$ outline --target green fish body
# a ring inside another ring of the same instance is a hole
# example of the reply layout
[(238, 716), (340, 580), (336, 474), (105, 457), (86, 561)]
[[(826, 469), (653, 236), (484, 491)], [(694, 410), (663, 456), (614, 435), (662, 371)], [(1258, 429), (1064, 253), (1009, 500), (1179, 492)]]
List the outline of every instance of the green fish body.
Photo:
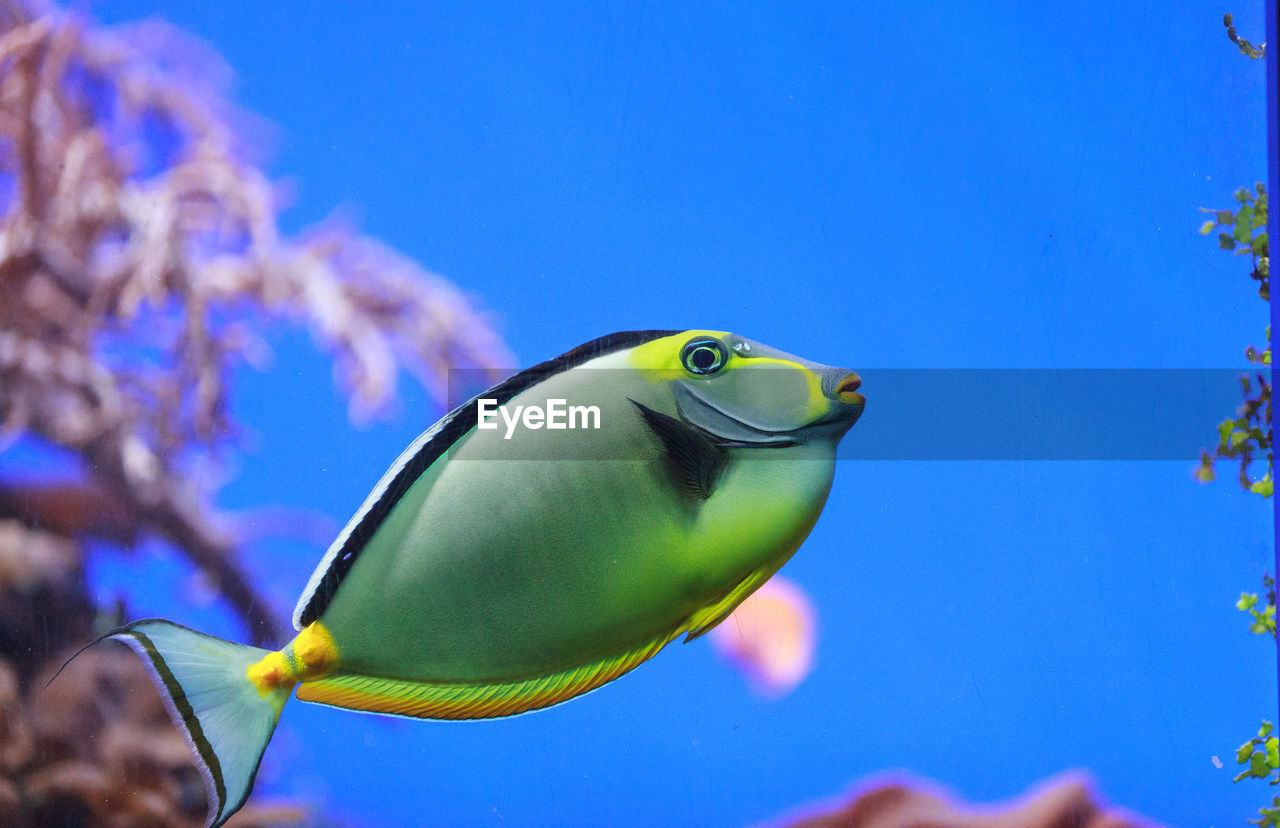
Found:
[(712, 331), (642, 331), (605, 336), (517, 375), (464, 403), (416, 440), (398, 459), (325, 555), (300, 600), (293, 620), (300, 634), (277, 653), (233, 644), (158, 619), (136, 622), (111, 634), (139, 650), (192, 744), (210, 789), (210, 825), (219, 825), (242, 805), (284, 702), (296, 685), (298, 699), (367, 711), (430, 718), (490, 718), (545, 707), (593, 689), (638, 665), (678, 636), (697, 637), (714, 626), (793, 555), (818, 518), (832, 482), (836, 444), (863, 410), (857, 374), (808, 362), (732, 334)]

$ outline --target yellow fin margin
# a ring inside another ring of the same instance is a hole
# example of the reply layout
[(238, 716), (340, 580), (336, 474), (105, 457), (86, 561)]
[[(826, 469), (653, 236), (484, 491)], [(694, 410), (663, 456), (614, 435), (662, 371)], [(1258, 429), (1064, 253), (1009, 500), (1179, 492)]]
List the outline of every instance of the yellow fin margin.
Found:
[(300, 700), (365, 711), (432, 719), (478, 719), (508, 716), (557, 704), (598, 687), (624, 674), (654, 655), (678, 635), (679, 630), (649, 642), (620, 656), (539, 678), (496, 684), (459, 684), (416, 682), (357, 675), (334, 675), (299, 685), (296, 695)]
[(721, 599), (695, 612), (683, 626), (688, 632), (685, 643), (701, 636), (713, 628), (726, 618), (752, 593), (773, 575), (776, 568), (754, 572)]
[(543, 677), (504, 683), (484, 684), (432, 683), (347, 674), (337, 674), (302, 682), (295, 693), (300, 700), (362, 711), (431, 719), (478, 719), (504, 717), (557, 704), (597, 688), (619, 677), (650, 658), (682, 633), (688, 632), (687, 641), (699, 637), (724, 619), (749, 595), (773, 574), (776, 568), (752, 573), (720, 600), (697, 611), (676, 629), (618, 656)]

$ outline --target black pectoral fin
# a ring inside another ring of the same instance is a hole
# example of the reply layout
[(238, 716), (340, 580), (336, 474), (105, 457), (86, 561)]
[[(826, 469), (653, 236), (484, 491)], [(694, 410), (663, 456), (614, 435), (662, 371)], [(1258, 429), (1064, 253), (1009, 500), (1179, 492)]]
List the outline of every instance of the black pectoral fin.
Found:
[(680, 489), (691, 496), (704, 500), (710, 497), (729, 460), (728, 451), (699, 430), (679, 419), (656, 411), (631, 399), (649, 427), (662, 443), (667, 464), (674, 481)]

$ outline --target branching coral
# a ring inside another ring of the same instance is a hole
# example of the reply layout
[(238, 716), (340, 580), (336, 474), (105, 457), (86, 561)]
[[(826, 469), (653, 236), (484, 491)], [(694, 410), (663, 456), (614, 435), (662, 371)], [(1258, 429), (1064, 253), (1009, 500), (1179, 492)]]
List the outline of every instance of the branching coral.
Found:
[[(228, 412), (230, 370), (260, 346), (253, 326), (279, 316), (307, 325), (334, 356), (339, 380), (350, 393), (353, 413), (369, 413), (392, 399), (402, 366), (439, 396), (452, 367), (494, 369), (510, 359), (489, 325), (456, 288), (374, 241), (330, 225), (290, 240), (278, 231), (276, 193), (267, 178), (246, 160), (230, 108), (207, 79), (221, 73), (190, 65), (201, 52), (173, 31), (153, 22), (125, 33), (98, 31), (58, 11), (39, 11), (23, 0), (0, 0), (0, 386), (0, 419), (7, 435), (33, 435), (83, 457), (88, 496), (116, 506), (115, 541), (152, 533), (166, 538), (205, 574), (244, 619), (255, 642), (279, 642), (275, 617), (245, 578), (236, 557), (237, 539), (211, 509), (211, 496), (192, 471), (197, 459), (214, 457), (238, 436)], [(0, 498), (0, 514), (32, 523), (31, 510), (4, 509), (21, 499)]]
[[(229, 406), (232, 370), (265, 347), (254, 330), (279, 317), (308, 326), (332, 356), (355, 415), (369, 414), (393, 399), (400, 369), (408, 370), (440, 397), (451, 368), (496, 370), (510, 359), (488, 323), (453, 286), (368, 238), (328, 225), (291, 240), (277, 229), (277, 195), (230, 124), (241, 120), (209, 80), (227, 76), (203, 48), (158, 23), (112, 33), (22, 0), (0, 0), (0, 448), (21, 440), (59, 447), (78, 459), (82, 473), (67, 479), (18, 479), (0, 474), (0, 823), (11, 824), (198, 825), (205, 821), (205, 790), (180, 734), (173, 729), (136, 656), (102, 646), (81, 654), (51, 686), (43, 686), (74, 645), (91, 637), (96, 613), (85, 579), (84, 552), (90, 540), (128, 549), (144, 536), (164, 537), (198, 569), (243, 619), (255, 643), (280, 643), (277, 617), (242, 573), (239, 537), (214, 508), (207, 470), (239, 437)], [(299, 822), (301, 810), (251, 805), (235, 817), (242, 826)]]
[[(123, 647), (100, 646), (80, 654), (49, 686), (45, 686), (63, 659), (42, 659), (28, 643), (41, 637), (83, 640), (90, 631), (93, 613), (77, 546), (56, 531), (30, 530), (12, 521), (0, 520), (0, 825), (201, 826), (207, 813), (207, 792), (180, 732), (173, 727), (139, 659)], [(294, 805), (264, 806), (255, 803), (235, 816), (237, 828), (305, 823), (306, 811)], [(83, 505), (69, 491), (42, 491), (39, 499), (51, 514), (69, 517), (64, 507)]]

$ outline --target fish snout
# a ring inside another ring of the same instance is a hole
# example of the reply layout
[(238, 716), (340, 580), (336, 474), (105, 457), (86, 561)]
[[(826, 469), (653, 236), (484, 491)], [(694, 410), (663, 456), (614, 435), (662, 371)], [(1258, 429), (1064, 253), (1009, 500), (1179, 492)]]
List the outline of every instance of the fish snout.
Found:
[(837, 369), (833, 374), (828, 383), (823, 383), (829, 386), (828, 396), (835, 401), (861, 409), (865, 404), (865, 397), (857, 391), (862, 382), (860, 376), (855, 372)]

